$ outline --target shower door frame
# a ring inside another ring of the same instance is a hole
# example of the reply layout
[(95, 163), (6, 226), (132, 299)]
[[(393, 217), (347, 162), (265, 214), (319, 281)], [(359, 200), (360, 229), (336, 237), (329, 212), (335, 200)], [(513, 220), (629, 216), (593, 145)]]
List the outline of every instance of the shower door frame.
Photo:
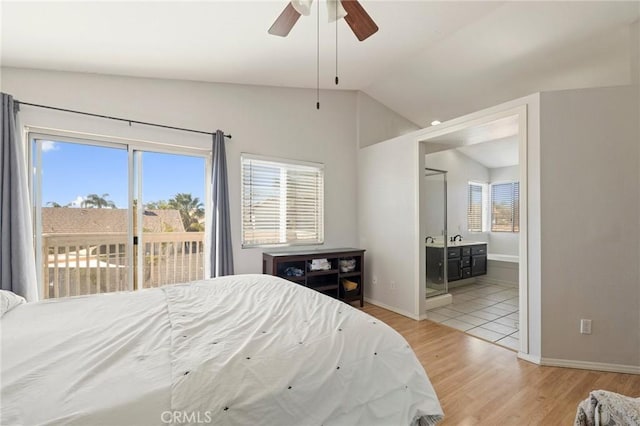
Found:
[[(443, 228), (441, 232), (444, 241), (443, 250), (443, 278), (444, 290), (432, 296), (427, 296), (426, 291), (428, 283), (428, 280), (425, 274), (425, 298), (436, 297), (448, 293), (448, 225), (447, 214), (448, 216), (447, 197), (448, 192), (447, 183), (447, 175), (448, 171), (426, 167), (424, 167), (425, 172), (434, 172), (430, 174), (425, 173), (424, 177), (443, 174), (444, 198), (443, 206), (444, 212)], [(426, 241), (425, 243), (425, 254), (426, 252)]]

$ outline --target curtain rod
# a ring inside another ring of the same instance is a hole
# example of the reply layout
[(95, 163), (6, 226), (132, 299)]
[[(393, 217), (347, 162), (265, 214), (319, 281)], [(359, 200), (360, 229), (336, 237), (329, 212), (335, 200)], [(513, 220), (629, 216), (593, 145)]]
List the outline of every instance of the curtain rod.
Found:
[[(14, 102), (18, 105), (24, 105), (41, 108), (54, 110), (101, 118), (119, 121), (126, 122), (131, 126), (132, 123), (163, 128), (188, 132), (211, 135), (215, 135), (216, 133), (171, 126), (152, 123), (115, 117), (91, 113), (55, 107), (43, 105), (24, 102), (16, 100)], [(231, 139), (232, 135), (228, 134), (224, 134), (224, 137)]]

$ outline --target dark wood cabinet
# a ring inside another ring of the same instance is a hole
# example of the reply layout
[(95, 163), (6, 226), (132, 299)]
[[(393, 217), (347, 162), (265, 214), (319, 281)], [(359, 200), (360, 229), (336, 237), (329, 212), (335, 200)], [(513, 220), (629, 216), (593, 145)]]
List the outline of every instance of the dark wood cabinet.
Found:
[[(487, 258), (486, 254), (483, 255), (472, 255), (471, 260), (471, 276), (485, 275), (487, 272)], [(485, 252), (486, 253), (486, 249)]]
[(479, 255), (485, 255), (486, 257), (487, 251), (487, 246), (483, 244), (484, 245), (480, 245), (470, 246), (472, 256)]
[(447, 275), (448, 281), (452, 281), (461, 279), (461, 270), (460, 266), (461, 260), (458, 258), (449, 258), (447, 262)]
[[(472, 244), (474, 245), (456, 246), (447, 248), (447, 278), (449, 282), (487, 274), (487, 244)], [(428, 280), (434, 283), (443, 283), (444, 248), (440, 247), (429, 247), (428, 245), (426, 255), (426, 268)]]
[(471, 273), (471, 269), (470, 267), (468, 268), (463, 268), (462, 270), (462, 274), (461, 278), (464, 279), (469, 278), (472, 276)]
[[(348, 303), (359, 301), (362, 308), (364, 297), (364, 249), (346, 248), (343, 249), (324, 249), (304, 251), (276, 251), (263, 253), (263, 273), (280, 277), (315, 290)], [(325, 258), (328, 262), (324, 264), (327, 269), (319, 270), (313, 270), (312, 265), (313, 260), (319, 261)], [(345, 280), (357, 284), (355, 289), (347, 289)]]

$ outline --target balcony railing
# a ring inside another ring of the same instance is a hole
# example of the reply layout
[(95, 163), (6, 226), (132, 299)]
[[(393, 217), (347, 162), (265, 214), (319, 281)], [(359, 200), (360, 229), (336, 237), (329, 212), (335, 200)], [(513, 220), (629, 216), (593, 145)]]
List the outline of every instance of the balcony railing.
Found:
[[(88, 234), (42, 234), (43, 298), (50, 298), (112, 292), (135, 289), (133, 283), (129, 283), (128, 276), (131, 262), (127, 255), (126, 245), (128, 237), (126, 233), (92, 233)], [(143, 280), (135, 285), (139, 288), (149, 288), (169, 284), (196, 280), (204, 278), (204, 232), (167, 232), (165, 233), (144, 233), (142, 240), (143, 250), (142, 259), (137, 259), (137, 251), (135, 247), (133, 255), (137, 262), (143, 264)]]

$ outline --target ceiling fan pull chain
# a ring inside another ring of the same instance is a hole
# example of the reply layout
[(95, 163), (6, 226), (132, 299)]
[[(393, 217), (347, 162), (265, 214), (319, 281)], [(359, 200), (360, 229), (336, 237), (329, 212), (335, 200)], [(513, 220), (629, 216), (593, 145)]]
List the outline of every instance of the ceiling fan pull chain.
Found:
[(335, 61), (336, 72), (335, 79), (335, 85), (339, 85), (338, 68), (338, 8), (336, 5), (335, 11), (335, 15), (336, 21), (335, 19), (336, 38), (335, 36), (336, 41), (335, 52), (336, 56)]
[(320, 13), (319, 8), (319, 4), (320, 2), (318, 0), (317, 5), (317, 46), (316, 44), (317, 52), (317, 56), (316, 60), (317, 64), (317, 85), (316, 89), (317, 91), (316, 95), (317, 95), (316, 109), (318, 110), (320, 109), (319, 92), (319, 77), (320, 67), (319, 60), (320, 62), (319, 45), (319, 15)]

